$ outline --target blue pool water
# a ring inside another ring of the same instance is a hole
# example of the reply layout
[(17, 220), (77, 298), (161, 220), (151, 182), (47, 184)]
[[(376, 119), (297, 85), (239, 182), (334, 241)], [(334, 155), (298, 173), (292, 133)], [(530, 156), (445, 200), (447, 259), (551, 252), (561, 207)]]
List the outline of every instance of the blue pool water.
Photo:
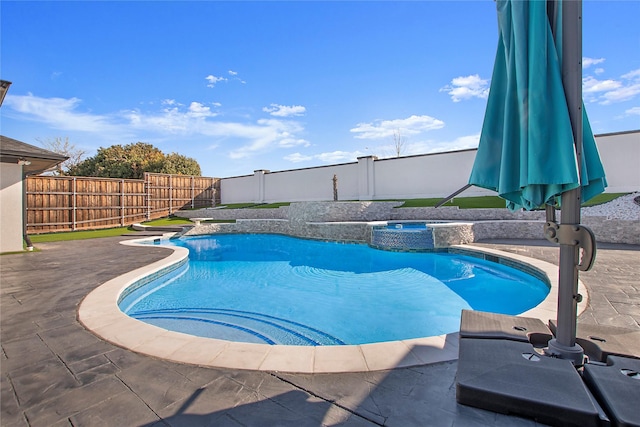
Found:
[(428, 228), (426, 223), (389, 223), (386, 227), (386, 229), (395, 230), (403, 230), (407, 231), (418, 230), (425, 230)]
[(121, 310), (132, 317), (171, 330), (201, 336), (244, 342), (298, 345), (334, 345), (371, 343), (441, 335), (459, 330), (461, 309), (473, 309), (506, 314), (519, 314), (539, 304), (548, 294), (549, 288), (545, 283), (519, 270), (473, 257), (442, 253), (413, 253), (380, 251), (363, 244), (349, 244), (308, 240), (279, 235), (233, 234), (177, 239), (163, 244), (182, 246), (189, 249), (189, 261), (172, 272), (124, 294), (119, 303)]

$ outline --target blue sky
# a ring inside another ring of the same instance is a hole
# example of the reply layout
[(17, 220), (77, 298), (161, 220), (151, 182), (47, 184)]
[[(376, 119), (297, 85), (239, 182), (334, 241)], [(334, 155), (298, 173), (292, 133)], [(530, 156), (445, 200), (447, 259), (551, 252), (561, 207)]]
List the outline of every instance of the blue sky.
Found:
[[(394, 130), (404, 138), (403, 156), (477, 147), (498, 38), (495, 5), (493, 0), (457, 1), (320, 1), (261, 2), (175, 1), (0, 1), (1, 5), (0, 78), (13, 82), (0, 111), (1, 134), (35, 145), (44, 140), (65, 138), (92, 156), (97, 148), (140, 141), (151, 143), (166, 153), (176, 152), (197, 159), (205, 176), (225, 177), (252, 174), (255, 169), (283, 170), (355, 161), (358, 156), (394, 157)], [(640, 129), (640, 1), (583, 1), (583, 96), (595, 134)]]

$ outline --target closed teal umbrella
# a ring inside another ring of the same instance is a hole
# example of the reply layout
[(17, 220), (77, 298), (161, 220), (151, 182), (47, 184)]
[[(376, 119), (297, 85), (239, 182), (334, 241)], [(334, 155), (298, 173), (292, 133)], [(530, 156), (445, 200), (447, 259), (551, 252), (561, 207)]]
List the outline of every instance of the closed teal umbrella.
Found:
[(507, 201), (507, 206), (513, 210), (523, 208), (529, 210), (554, 202), (555, 197), (582, 184), (585, 201), (603, 191), (605, 185), (604, 174), (594, 138), (585, 113), (583, 121), (583, 143), (584, 151), (581, 180), (579, 180), (573, 132), (563, 85), (560, 52), (555, 46), (561, 37), (554, 38), (552, 28), (554, 19), (550, 22), (545, 1), (513, 1), (497, 0), (499, 43), (479, 146), (469, 183), (495, 191)]
[(469, 184), (493, 190), (506, 200), (507, 207), (513, 211), (522, 208), (529, 210), (556, 203), (558, 197), (562, 204), (562, 224), (556, 226), (553, 211), (549, 208), (546, 237), (560, 243), (560, 284), (558, 310), (558, 342), (550, 343), (554, 355), (564, 356), (565, 351), (579, 363), (582, 355), (575, 355), (575, 335), (577, 288), (578, 248), (595, 249), (591, 231), (579, 225), (581, 196), (587, 200), (603, 191), (606, 186), (605, 176), (596, 145), (582, 102), (581, 81), (581, 1), (497, 0), (499, 42), (480, 141)]

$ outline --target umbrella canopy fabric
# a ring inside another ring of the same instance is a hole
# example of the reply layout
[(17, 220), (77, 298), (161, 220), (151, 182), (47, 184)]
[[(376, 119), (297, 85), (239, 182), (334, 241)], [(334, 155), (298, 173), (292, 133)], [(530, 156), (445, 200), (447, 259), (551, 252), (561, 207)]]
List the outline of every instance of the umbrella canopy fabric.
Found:
[[(583, 108), (583, 131), (582, 156), (577, 156), (562, 76), (561, 7), (549, 7), (546, 1), (497, 0), (499, 42), (483, 126), (478, 149), (469, 184), (493, 190), (507, 201), (507, 207), (512, 210), (538, 208), (546, 204), (555, 204), (556, 196), (581, 186), (584, 202), (605, 190), (606, 180), (593, 134)], [(578, 168), (578, 157), (581, 164)]]

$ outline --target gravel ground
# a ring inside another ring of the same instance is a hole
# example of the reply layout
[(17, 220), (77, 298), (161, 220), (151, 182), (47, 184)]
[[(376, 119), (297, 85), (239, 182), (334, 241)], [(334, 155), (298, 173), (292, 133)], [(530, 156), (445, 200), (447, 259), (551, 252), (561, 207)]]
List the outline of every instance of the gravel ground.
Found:
[(618, 198), (610, 202), (600, 205), (582, 208), (581, 213), (584, 216), (604, 216), (608, 219), (635, 220), (640, 220), (640, 205), (633, 200), (636, 198), (640, 198), (640, 193), (636, 192)]

